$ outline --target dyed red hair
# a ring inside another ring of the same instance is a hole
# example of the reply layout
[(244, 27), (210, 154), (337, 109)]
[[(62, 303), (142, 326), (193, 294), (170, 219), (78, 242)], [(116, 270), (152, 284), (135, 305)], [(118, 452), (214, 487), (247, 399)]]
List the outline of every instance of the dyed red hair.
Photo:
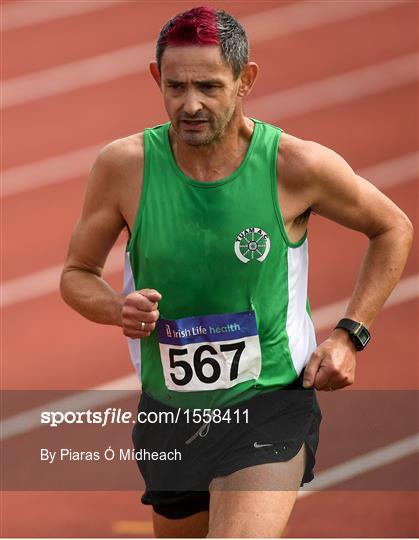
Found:
[(164, 45), (169, 46), (196, 45), (219, 45), (219, 34), (217, 26), (217, 20), (216, 11), (210, 7), (202, 6), (180, 14), (175, 17), (172, 24), (165, 37), (164, 41)]

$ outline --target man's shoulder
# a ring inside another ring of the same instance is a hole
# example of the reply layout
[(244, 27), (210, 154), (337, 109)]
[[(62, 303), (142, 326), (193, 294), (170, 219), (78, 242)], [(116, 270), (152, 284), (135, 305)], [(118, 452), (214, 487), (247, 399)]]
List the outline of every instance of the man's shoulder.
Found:
[(319, 143), (309, 140), (305, 140), (285, 132), (283, 132), (278, 150), (278, 161), (281, 161), (283, 166), (300, 173), (304, 173), (304, 171), (308, 171), (317, 165), (326, 148)]
[(115, 203), (122, 205), (121, 200), (125, 198), (125, 193), (135, 197), (138, 180), (142, 178), (141, 172), (143, 168), (143, 133), (138, 133), (123, 138), (117, 139), (109, 143), (100, 150), (94, 162), (88, 178), (88, 187), (90, 192), (100, 195), (103, 199), (107, 197)]
[(102, 164), (102, 166), (111, 171), (119, 171), (121, 172), (133, 166), (138, 166), (142, 161), (144, 157), (144, 135), (142, 131), (125, 137), (114, 140), (102, 148), (99, 153), (97, 158)]
[(308, 182), (319, 175), (332, 157), (336, 155), (334, 151), (327, 147), (314, 141), (302, 139), (283, 131), (278, 151), (277, 167), (278, 177), (283, 182), (290, 183), (297, 187), (299, 184)]

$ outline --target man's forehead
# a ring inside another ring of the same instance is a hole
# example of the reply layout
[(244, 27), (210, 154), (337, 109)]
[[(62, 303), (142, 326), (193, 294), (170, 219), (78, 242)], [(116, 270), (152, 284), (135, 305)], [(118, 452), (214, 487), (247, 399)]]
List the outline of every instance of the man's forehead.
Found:
[(192, 73), (201, 79), (206, 79), (227, 74), (232, 69), (225, 62), (221, 55), (220, 46), (178, 46), (174, 47), (167, 47), (163, 55), (161, 66), (162, 74), (164, 78), (175, 78), (187, 73)]

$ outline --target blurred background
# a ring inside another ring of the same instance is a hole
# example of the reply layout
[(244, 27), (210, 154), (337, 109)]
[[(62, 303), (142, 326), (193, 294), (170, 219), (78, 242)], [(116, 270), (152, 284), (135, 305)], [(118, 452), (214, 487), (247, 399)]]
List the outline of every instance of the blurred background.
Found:
[[(100, 148), (111, 141), (167, 120), (157, 87), (148, 74), (148, 62), (153, 59), (155, 40), (162, 26), (174, 14), (200, 4), (180, 1), (70, 0), (2, 0), (1, 5), (2, 49), (1, 127), (2, 131), (2, 319), (1, 390), (65, 390), (77, 397), (83, 389), (138, 389), (124, 337), (119, 329), (94, 325), (66, 307), (58, 293), (58, 281), (73, 226), (80, 213), (86, 176)], [(246, 114), (277, 125), (297, 137), (320, 142), (342, 155), (357, 173), (374, 183), (417, 223), (418, 124), (417, 95), (417, 2), (400, 0), (207, 2), (236, 15), (249, 33), (252, 60), (258, 63), (262, 72), (245, 106)], [(301, 492), (286, 532), (288, 537), (397, 537), (418, 535), (417, 491), (396, 483), (398, 479), (418, 476), (417, 411), (406, 405), (388, 418), (377, 417), (391, 429), (377, 439), (368, 438), (369, 429), (361, 423), (370, 405), (352, 407), (368, 394), (376, 405), (379, 396), (391, 398), (395, 392), (410, 394), (417, 389), (418, 317), (418, 252), (415, 244), (402, 279), (373, 326), (373, 341), (358, 359), (356, 383), (340, 394), (353, 394), (344, 408), (339, 397), (318, 395), (326, 410), (316, 469), (320, 482), (318, 491)], [(7, 491), (2, 494), (2, 536), (145, 537), (152, 535), (149, 509), (140, 505), (138, 491)], [(345, 310), (368, 239), (315, 215), (310, 218), (310, 295), (319, 342), (324, 338)], [(123, 245), (127, 238), (121, 236), (106, 265), (106, 277), (118, 291), (122, 286)], [(2, 434), (22, 446), (35, 425), (29, 421), (15, 435)], [(379, 479), (389, 480), (382, 488)]]

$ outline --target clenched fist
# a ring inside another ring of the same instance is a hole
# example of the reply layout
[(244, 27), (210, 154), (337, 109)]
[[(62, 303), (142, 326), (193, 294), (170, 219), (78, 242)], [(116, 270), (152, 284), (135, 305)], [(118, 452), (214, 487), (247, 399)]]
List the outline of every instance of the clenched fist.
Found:
[(124, 335), (130, 338), (144, 338), (149, 336), (151, 332), (155, 329), (156, 323), (160, 315), (158, 309), (158, 303), (162, 297), (160, 293), (153, 289), (143, 289), (129, 294), (125, 298), (121, 311), (122, 327)]
[(355, 379), (356, 357), (356, 350), (346, 331), (341, 329), (335, 329), (329, 337), (322, 343), (317, 348), (313, 353), (304, 371), (304, 377), (303, 386), (307, 388), (313, 386), (318, 390), (330, 391), (340, 389), (353, 384)]

